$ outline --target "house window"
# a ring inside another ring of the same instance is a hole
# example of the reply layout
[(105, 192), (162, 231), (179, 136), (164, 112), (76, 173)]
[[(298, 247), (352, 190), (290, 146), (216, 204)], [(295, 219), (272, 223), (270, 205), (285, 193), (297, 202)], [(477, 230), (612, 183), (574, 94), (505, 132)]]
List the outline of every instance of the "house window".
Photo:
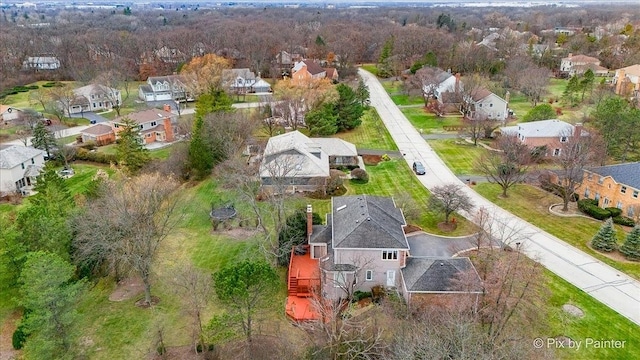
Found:
[(608, 206), (610, 201), (609, 200), (609, 199), (605, 197), (604, 199), (603, 206), (606, 207)]
[(24, 163), (21, 163), (21, 169), (25, 170), (23, 169), (25, 169)]
[(616, 205), (616, 206), (618, 209), (622, 209), (623, 204), (622, 203), (621, 201), (618, 201)]
[(158, 124), (157, 123), (156, 121), (152, 121), (151, 124), (152, 127), (154, 127)]
[(592, 175), (590, 172), (587, 177), (588, 180), (591, 181), (592, 181)]
[(152, 134), (151, 133), (147, 133), (146, 136), (146, 137), (150, 138)]
[(585, 198), (589, 198), (590, 193), (588, 188), (585, 188), (584, 195)]
[(482, 108), (480, 107), (482, 107), (482, 103), (481, 103), (477, 105), (479, 106), (478, 107)]
[(554, 149), (553, 154), (553, 156), (559, 156), (561, 151), (561, 149), (556, 149), (558, 148)]
[(143, 125), (142, 124), (138, 126), (140, 127), (138, 128), (143, 129)]
[(333, 277), (334, 285), (334, 287), (344, 287), (346, 284), (346, 274), (343, 272), (336, 272)]
[(398, 251), (394, 251), (383, 251), (382, 254), (382, 260), (397, 260), (398, 258)]
[(632, 195), (634, 199), (635, 198), (638, 198), (639, 192), (640, 191), (634, 190)]
[(600, 197), (600, 195), (597, 191), (594, 198), (596, 201), (599, 201)]
[(568, 141), (568, 137), (564, 136), (563, 135), (560, 139), (561, 143), (562, 141), (563, 143)]
[(490, 102), (489, 107), (493, 107), (493, 104), (491, 103)]
[(372, 281), (373, 279), (373, 270), (366, 270), (365, 280), (368, 281)]
[(34, 158), (31, 159), (31, 164), (35, 164)]
[(603, 184), (604, 181), (604, 177), (600, 176), (598, 180), (598, 184)]
[(633, 206), (629, 206), (627, 209), (627, 215), (630, 217), (634, 217), (635, 213), (634, 207)]
[(626, 194), (627, 187), (625, 186), (621, 186), (621, 190), (619, 191), (623, 194)]
[(119, 124), (115, 123), (117, 124), (114, 124), (115, 129), (116, 128), (119, 128)]

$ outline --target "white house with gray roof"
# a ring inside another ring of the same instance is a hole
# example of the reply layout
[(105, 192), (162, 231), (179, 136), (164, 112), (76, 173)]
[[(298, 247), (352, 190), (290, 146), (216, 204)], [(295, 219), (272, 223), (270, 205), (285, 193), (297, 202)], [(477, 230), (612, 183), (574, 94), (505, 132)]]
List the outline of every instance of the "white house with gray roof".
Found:
[(44, 158), (45, 152), (35, 148), (16, 145), (0, 146), (0, 194), (8, 193), (17, 191), (26, 194), (30, 193), (45, 162)]
[(326, 138), (310, 138), (297, 131), (287, 133), (271, 137), (266, 146), (262, 158), (259, 173), (264, 191), (277, 192), (314, 191), (325, 184), (332, 167), (347, 166), (357, 166), (358, 162), (357, 151), (354, 145), (340, 139)]

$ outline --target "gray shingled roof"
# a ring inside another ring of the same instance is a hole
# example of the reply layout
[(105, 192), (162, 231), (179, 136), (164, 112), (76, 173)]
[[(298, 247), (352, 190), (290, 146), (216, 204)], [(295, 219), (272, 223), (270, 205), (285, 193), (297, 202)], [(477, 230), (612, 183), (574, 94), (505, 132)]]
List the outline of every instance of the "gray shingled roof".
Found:
[(27, 161), (39, 155), (44, 153), (44, 151), (30, 147), (21, 146), (17, 145), (12, 145), (14, 146), (9, 146), (0, 148), (0, 168), (5, 169), (11, 169), (18, 165)]
[(333, 197), (331, 218), (333, 230), (333, 248), (393, 249), (410, 249), (402, 227), (406, 224), (401, 211), (395, 207), (393, 200), (388, 197), (361, 195), (351, 196)]
[[(406, 267), (401, 270), (407, 290), (411, 292), (425, 293), (436, 292), (465, 291), (455, 289), (455, 281), (458, 275), (471, 270), (474, 268), (469, 258), (464, 257), (458, 258), (431, 258), (409, 257), (406, 261)], [(464, 292), (480, 292), (482, 288), (480, 279), (477, 275), (477, 285)]]
[(610, 176), (618, 183), (630, 186), (636, 189), (640, 189), (640, 162), (635, 162), (633, 163), (629, 163), (599, 167), (587, 169), (590, 171), (598, 174), (602, 176)]

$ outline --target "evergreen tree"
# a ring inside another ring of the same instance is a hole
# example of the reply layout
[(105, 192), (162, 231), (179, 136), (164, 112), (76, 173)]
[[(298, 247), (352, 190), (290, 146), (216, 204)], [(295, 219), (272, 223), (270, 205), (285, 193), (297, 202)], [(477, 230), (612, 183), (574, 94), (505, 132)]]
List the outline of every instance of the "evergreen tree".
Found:
[(595, 82), (595, 76), (592, 70), (591, 69), (587, 69), (583, 75), (580, 81), (581, 99), (583, 102), (586, 91), (587, 92), (588, 90), (590, 94), (591, 93), (593, 86)]
[(576, 106), (578, 102), (578, 98), (577, 95), (581, 89), (580, 84), (578, 77), (574, 74), (569, 80), (563, 93), (563, 98), (572, 106)]
[(128, 172), (133, 174), (140, 170), (144, 165), (150, 161), (149, 151), (144, 147), (142, 139), (140, 137), (138, 124), (132, 120), (125, 118), (120, 126), (124, 129), (117, 133), (119, 138), (116, 145), (116, 154), (119, 164), (125, 168)]
[(211, 150), (204, 133), (204, 120), (200, 117), (196, 116), (193, 126), (191, 140), (189, 144), (188, 159), (189, 157), (189, 165), (196, 179), (201, 179), (207, 176), (213, 168), (214, 162), (214, 158)]
[(72, 282), (75, 271), (73, 266), (57, 255), (45, 252), (35, 252), (28, 256), (21, 274), (20, 303), (25, 309), (25, 316), (22, 321), (24, 332), (29, 335), (25, 347), (25, 352), (28, 358), (41, 359), (54, 357), (58, 359), (73, 359), (76, 348), (74, 344), (74, 326), (77, 322), (78, 317), (75, 307), (79, 297), (86, 287), (84, 282)]
[(551, 119), (555, 118), (556, 113), (550, 104), (541, 104), (536, 106), (527, 112), (523, 117), (523, 121), (527, 122)]
[(45, 151), (50, 159), (52, 150), (56, 147), (56, 141), (53, 133), (49, 132), (48, 130), (42, 122), (38, 121), (34, 127), (32, 140), (31, 140), (33, 147)]
[(640, 260), (640, 225), (636, 225), (631, 232), (627, 234), (624, 244), (620, 248), (620, 252), (626, 257), (631, 260), (636, 260), (636, 261)]
[(617, 243), (616, 233), (613, 224), (612, 218), (608, 218), (595, 235), (591, 240), (591, 244), (594, 249), (605, 252), (610, 252), (616, 249)]
[(356, 96), (357, 98), (360, 102), (361, 106), (365, 107), (369, 105), (370, 101), (370, 93), (368, 87), (364, 82), (364, 80), (360, 77), (359, 76), (358, 88), (357, 86), (356, 92)]
[(337, 121), (336, 123), (338, 132), (343, 131), (352, 130), (361, 124), (361, 118), (364, 112), (363, 106), (361, 104), (359, 99), (356, 94), (350, 86), (343, 84), (339, 84), (336, 88), (339, 94), (339, 98), (335, 106)]
[(378, 76), (383, 77), (389, 77), (393, 75), (392, 55), (393, 53), (394, 39), (392, 35), (385, 43), (380, 54), (378, 62)]
[(311, 136), (326, 136), (335, 134), (338, 130), (337, 121), (338, 119), (335, 113), (334, 105), (330, 103), (325, 103), (310, 111), (305, 116), (305, 121), (308, 127)]

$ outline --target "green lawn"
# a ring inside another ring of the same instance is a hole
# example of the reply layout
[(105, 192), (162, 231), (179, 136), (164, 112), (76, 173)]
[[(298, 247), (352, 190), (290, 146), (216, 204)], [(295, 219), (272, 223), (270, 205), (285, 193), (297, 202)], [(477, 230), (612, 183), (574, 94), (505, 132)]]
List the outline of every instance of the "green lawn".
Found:
[[(552, 337), (563, 335), (569, 337), (575, 341), (582, 341), (581, 349), (559, 349), (555, 354), (563, 359), (640, 359), (640, 341), (638, 335), (639, 327), (635, 324), (596, 300), (588, 294), (572, 285), (549, 271), (545, 269), (546, 287), (551, 294), (546, 309), (548, 325), (543, 338)], [(618, 349), (586, 347), (587, 338), (599, 340), (615, 340), (626, 341), (623, 348)], [(578, 318), (568, 314), (562, 310), (562, 306), (567, 303), (577, 306), (585, 313), (584, 317)]]
[[(568, 243), (573, 246), (589, 254), (615, 268), (628, 274), (636, 279), (640, 279), (640, 268), (639, 263), (615, 261), (588, 247), (588, 243), (601, 226), (601, 222), (596, 220), (578, 217), (565, 218), (553, 215), (547, 211), (550, 204), (562, 202), (560, 198), (538, 188), (527, 185), (517, 185), (508, 191), (509, 198), (498, 197), (502, 193), (498, 185), (486, 183), (476, 185), (475, 190), (492, 202)], [(624, 235), (622, 227), (616, 225), (619, 241)]]
[(444, 133), (449, 131), (444, 130), (444, 126), (458, 126), (462, 125), (462, 120), (461, 116), (455, 115), (448, 115), (444, 117), (438, 117), (434, 114), (431, 113), (422, 107), (413, 107), (411, 108), (402, 108), (401, 111), (418, 131), (425, 134), (436, 133)]
[(362, 63), (361, 68), (377, 76), (378, 72), (377, 65), (375, 64), (363, 64)]
[(448, 167), (457, 175), (470, 175), (475, 173), (474, 168), (475, 163), (482, 153), (486, 151), (485, 149), (479, 146), (475, 146), (461, 139), (444, 139), (442, 140), (429, 140), (428, 143), (433, 149), (443, 160)]
[(357, 148), (366, 149), (397, 150), (397, 146), (393, 141), (389, 133), (379, 117), (376, 110), (372, 107), (368, 108), (362, 118), (362, 124), (353, 130), (336, 134), (335, 136), (351, 143), (355, 144)]
[(444, 233), (438, 229), (437, 224), (445, 219), (443, 217), (430, 213), (427, 209), (426, 202), (429, 196), (429, 192), (418, 180), (408, 165), (402, 160), (394, 160), (382, 162), (375, 166), (367, 166), (365, 170), (369, 173), (370, 181), (366, 184), (347, 183), (348, 190), (347, 195), (352, 194), (364, 194), (386, 196), (398, 196), (403, 193), (408, 193), (420, 209), (421, 215), (415, 224), (421, 227), (428, 232), (450, 236), (459, 236), (473, 233), (475, 230), (475, 226), (461, 217), (458, 217), (458, 227), (454, 232), (448, 233)]

